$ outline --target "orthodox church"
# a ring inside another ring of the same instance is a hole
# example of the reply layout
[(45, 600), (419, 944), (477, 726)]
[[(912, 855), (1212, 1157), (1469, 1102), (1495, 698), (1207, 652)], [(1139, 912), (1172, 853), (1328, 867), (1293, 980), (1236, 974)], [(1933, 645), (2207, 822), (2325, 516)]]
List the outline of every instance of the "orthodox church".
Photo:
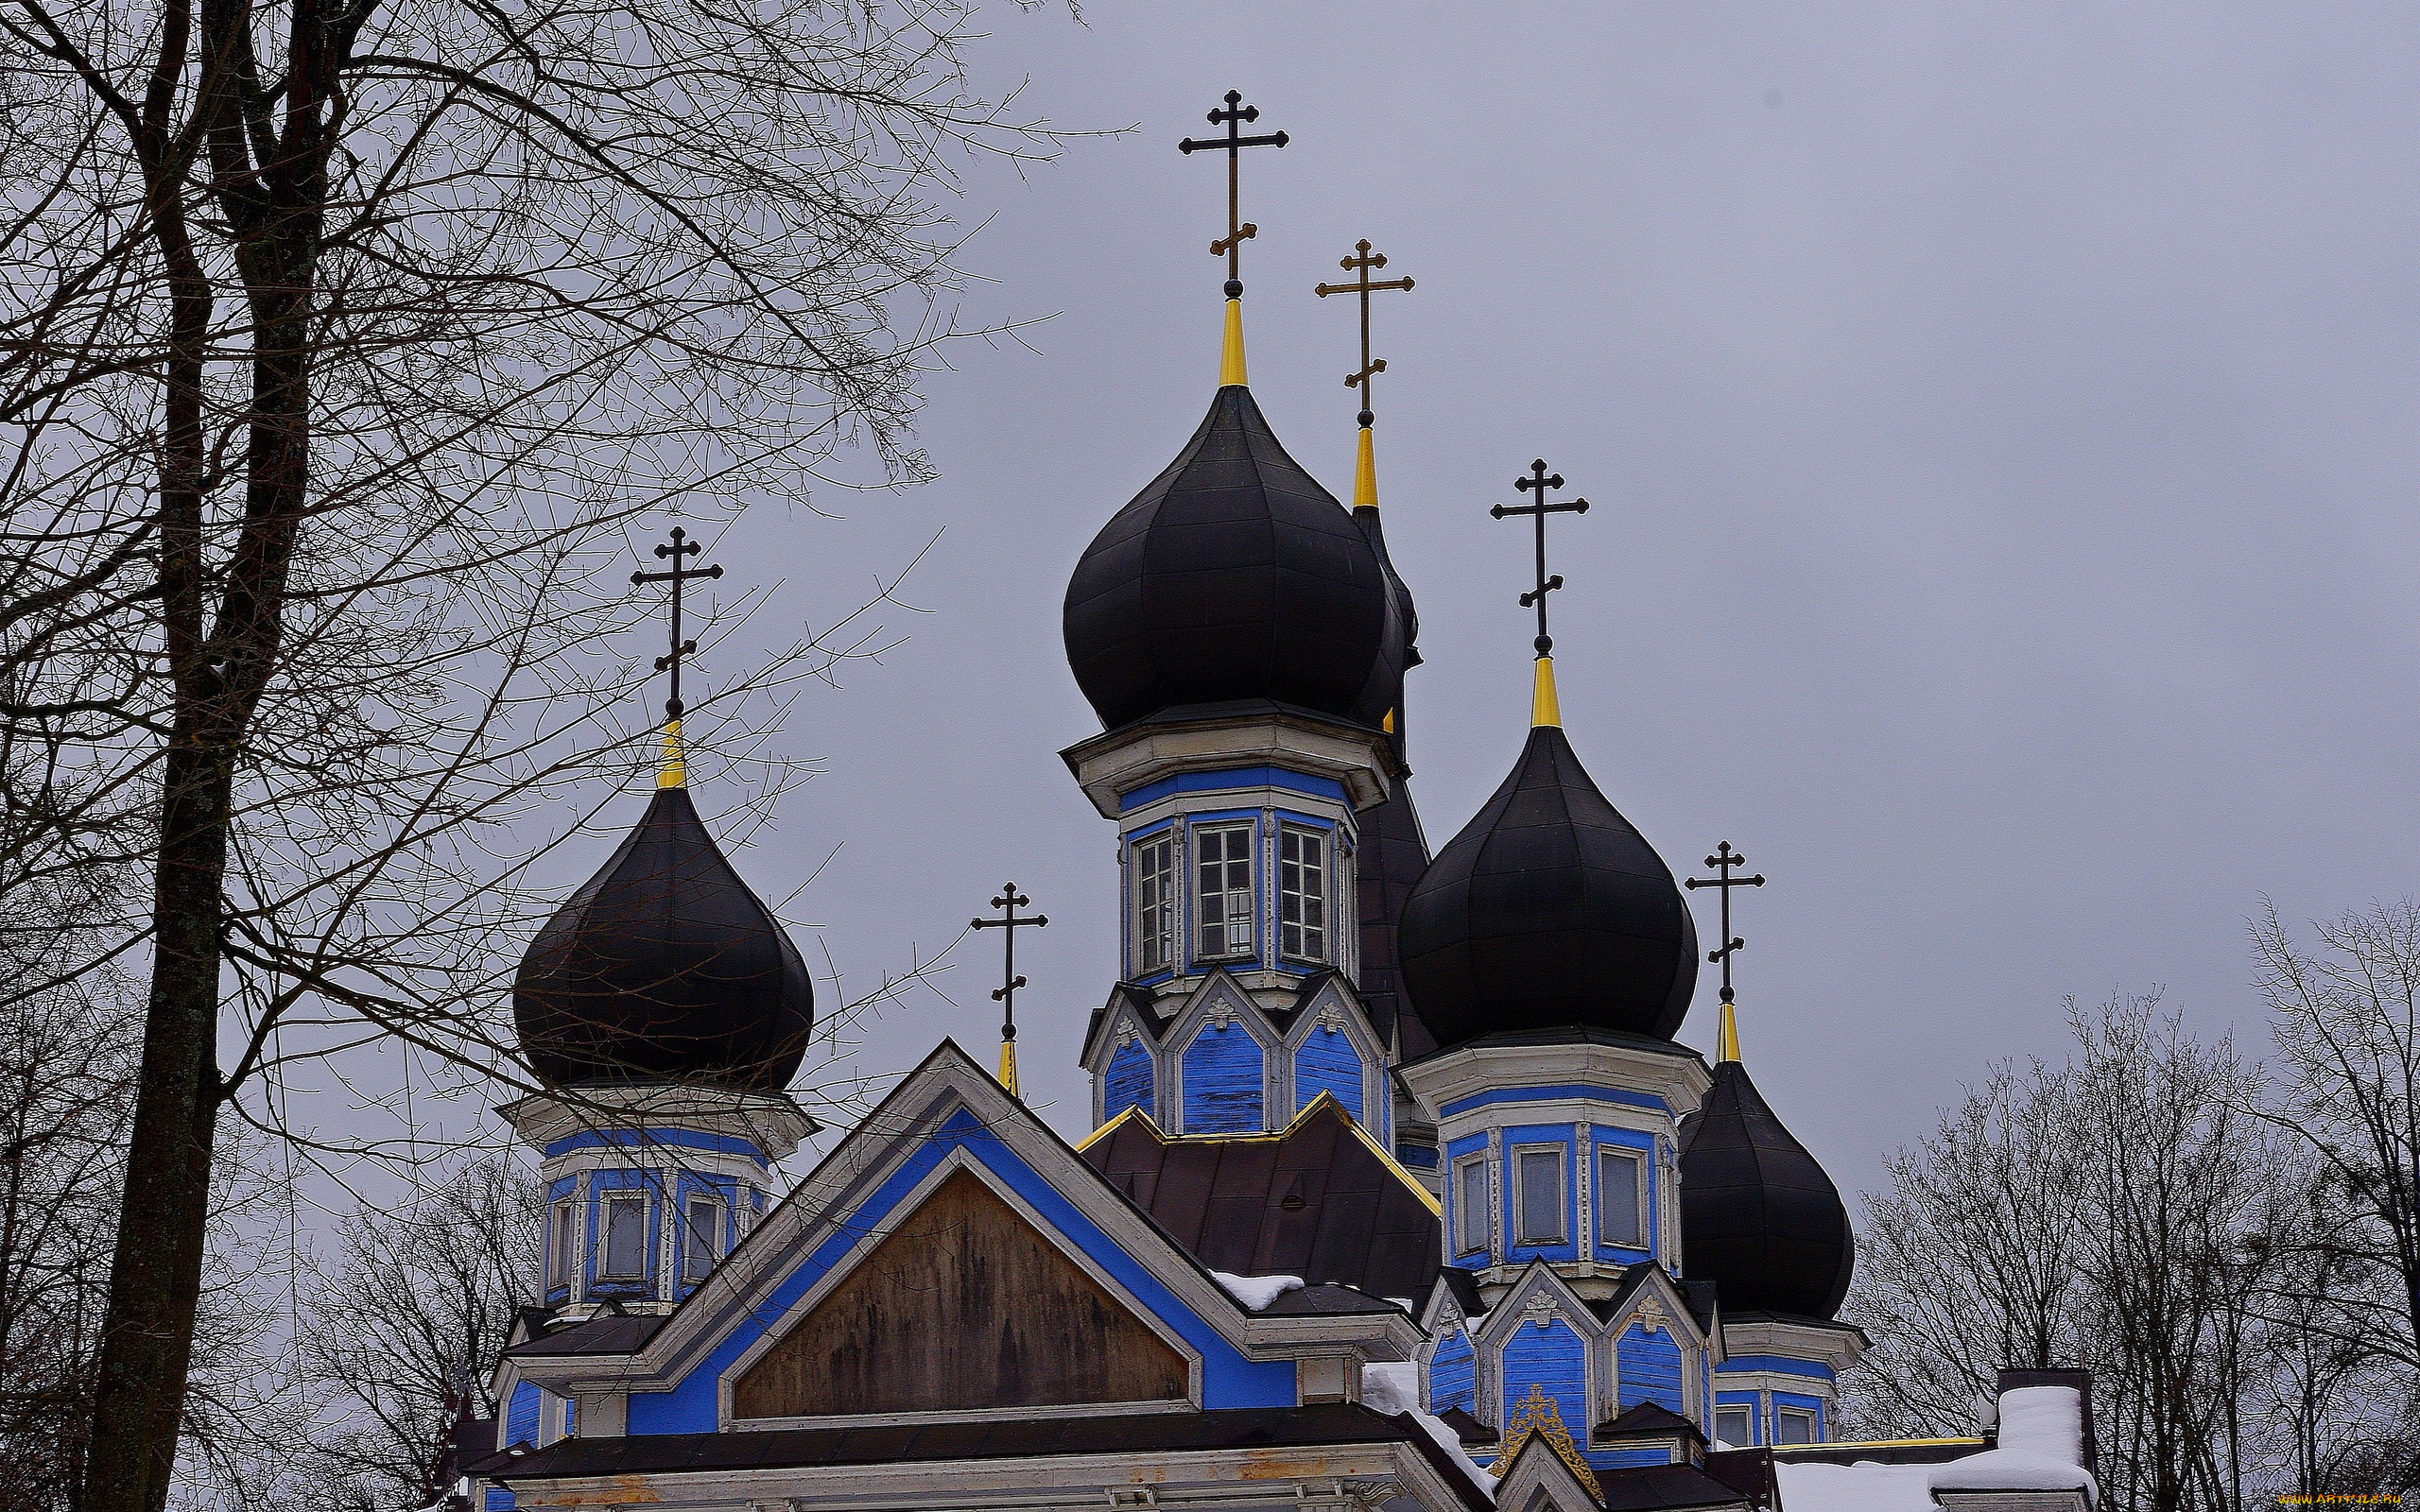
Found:
[[(1547, 614), (1546, 517), (1584, 508), (1539, 461), (1522, 482), (1540, 540), (1531, 727), (1494, 797), (1432, 856), (1411, 796), (1406, 673), (1419, 664), (1417, 610), (1380, 528), (1366, 328), (1374, 256), (1345, 260), (1365, 314), (1358, 460), (1349, 508), (1287, 454), (1248, 383), (1232, 193), (1222, 358), (1205, 417), (1163, 471), (1104, 523), (1070, 576), (1063, 618), (1069, 666), (1103, 727), (1062, 752), (1079, 791), (1117, 833), (1118, 971), (1073, 1053), (1091, 1076), (1091, 1133), (1071, 1144), (1019, 1101), (1011, 1034), (993, 1070), (945, 1040), (786, 1194), (775, 1170), (817, 1127), (787, 1092), (813, 1027), (813, 987), (793, 941), (700, 824), (679, 758), (678, 644), (661, 785), (626, 840), (532, 939), (515, 983), (515, 1024), (542, 1091), (500, 1109), (539, 1156), (547, 1201), (542, 1284), (495, 1370), (500, 1418), (465, 1420), (448, 1477), (477, 1512), (642, 1503), (720, 1512), (976, 1508), (1422, 1509), (2089, 1507), (2089, 1397), (2080, 1374), (2010, 1373), (1997, 1431), (1926, 1443), (1841, 1443), (1836, 1387), (1869, 1342), (1836, 1315), (1854, 1270), (1854, 1240), (1837, 1188), (1761, 1096), (1739, 1056), (1726, 940), (1705, 954), (1673, 869), (1599, 786), (1562, 727)], [(1675, 1041), (1709, 957), (1724, 965), (1717, 1062)], [(1231, 94), (1219, 123), (1231, 176), (1253, 111)], [(1710, 886), (1746, 885), (1726, 845)]]

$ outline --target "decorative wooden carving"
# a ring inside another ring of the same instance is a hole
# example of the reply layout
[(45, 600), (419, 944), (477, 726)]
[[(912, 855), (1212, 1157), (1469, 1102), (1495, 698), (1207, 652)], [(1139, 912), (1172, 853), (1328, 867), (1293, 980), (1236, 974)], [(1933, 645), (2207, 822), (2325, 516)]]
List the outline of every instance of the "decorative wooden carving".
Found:
[(1187, 1395), (1187, 1362), (973, 1175), (962, 1170), (946, 1180), (911, 1215), (901, 1221), (818, 1306), (734, 1383), (734, 1413), (740, 1418), (806, 1417), (1174, 1400)]

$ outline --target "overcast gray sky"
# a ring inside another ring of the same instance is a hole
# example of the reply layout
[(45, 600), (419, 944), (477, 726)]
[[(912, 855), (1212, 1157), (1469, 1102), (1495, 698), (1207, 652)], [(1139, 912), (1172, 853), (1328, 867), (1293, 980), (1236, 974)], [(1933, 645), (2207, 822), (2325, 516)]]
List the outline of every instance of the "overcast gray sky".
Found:
[[(1081, 27), (1058, 11), (988, 10), (977, 77), (1066, 128), (1138, 127), (1026, 175), (976, 168), (962, 211), (995, 216), (969, 249), (969, 319), (1051, 316), (1016, 344), (959, 348), (922, 422), (942, 480), (902, 498), (824, 496), (843, 524), (754, 516), (719, 554), (742, 577), (784, 580), (773, 620), (827, 617), (943, 532), (905, 594), (932, 612), (887, 617), (913, 640), (798, 707), (784, 746), (824, 765), (737, 861), (775, 898), (841, 848), (794, 909), (860, 979), (945, 941), (1011, 875), (1053, 922), (1020, 941), (1025, 1087), (1068, 1134), (1085, 1126), (1075, 1040), (1115, 974), (1113, 829), (1083, 801), (1055, 752), (1098, 729), (1064, 667), (1058, 620), (1065, 579), (1084, 543), (1190, 435), (1216, 382), (1221, 165), (1173, 147), (1235, 86), (1294, 142), (1246, 159), (1247, 318), (1254, 390), (1290, 451), (1340, 494), (1351, 484), (1353, 312), (1309, 291), (1365, 235), (1419, 284), (1379, 311), (1381, 483), (1392, 554), (1420, 603), (1426, 664), (1412, 676), (1414, 790), (1434, 846), (1454, 834), (1510, 766), (1527, 718), (1526, 530), (1485, 515), (1539, 455), (1597, 505), (1556, 531), (1558, 658), (1568, 732), (1602, 788), (1679, 871), (1728, 838), (1772, 882), (1743, 903), (1740, 997), (1746, 1059), (1779, 1112), (1852, 1192), (1993, 1057), (2063, 1051), (2062, 998), (2161, 987), (2203, 1026), (2260, 1038), (2243, 932), (2264, 893), (2302, 919), (2420, 886), (2415, 765), (2415, 325), (2420, 16), (2409, 7), (1145, 4), (1091, 0)], [(862, 1061), (904, 1070), (946, 1032), (990, 1054), (996, 945), (984, 938), (956, 974), (957, 1012), (927, 997), (876, 1027)], [(1681, 1038), (1712, 1049), (1712, 973)]]

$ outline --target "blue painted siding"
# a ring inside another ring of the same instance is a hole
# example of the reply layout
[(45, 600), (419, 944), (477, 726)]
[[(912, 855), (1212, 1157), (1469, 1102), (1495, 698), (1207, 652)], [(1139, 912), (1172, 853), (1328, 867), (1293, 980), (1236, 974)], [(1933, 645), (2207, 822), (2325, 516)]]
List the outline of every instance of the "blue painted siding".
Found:
[(583, 1131), (550, 1143), (544, 1149), (545, 1156), (554, 1157), (580, 1149), (605, 1147), (627, 1148), (672, 1148), (694, 1149), (743, 1156), (764, 1166), (770, 1162), (754, 1142), (741, 1138), (679, 1130), (660, 1129)]
[(1203, 1408), (1296, 1406), (1296, 1369), (1291, 1361), (1251, 1362), (1022, 1160), (968, 1110), (960, 1108), (787, 1275), (666, 1391), (631, 1394), (626, 1429), (631, 1435), (717, 1431), (718, 1383), (756, 1341), (831, 1270), (873, 1241), (912, 1188), (954, 1150), (963, 1148), (1020, 1197), (1048, 1228), (1060, 1233), (1203, 1359)]
[(1103, 1095), (1104, 1122), (1113, 1119), (1129, 1107), (1140, 1107), (1148, 1116), (1154, 1114), (1154, 1063), (1151, 1056), (1139, 1042), (1129, 1040), (1112, 1057), (1105, 1071)]
[(1618, 1392), (1619, 1405), (1623, 1410), (1646, 1400), (1655, 1402), (1676, 1413), (1685, 1413), (1682, 1389), (1682, 1358), (1679, 1345), (1668, 1331), (1650, 1334), (1634, 1323), (1622, 1333), (1617, 1348)]
[(1466, 1333), (1457, 1329), (1438, 1344), (1430, 1364), (1430, 1411), (1438, 1414), (1455, 1406), (1476, 1416), (1476, 1357)]
[(1582, 1452), (1582, 1457), (1594, 1469), (1624, 1469), (1644, 1466), (1667, 1465), (1676, 1463), (1673, 1452), (1667, 1450), (1634, 1449), (1630, 1450), (1588, 1450)]
[(1499, 1428), (1509, 1424), (1518, 1405), (1535, 1385), (1555, 1401), (1563, 1422), (1583, 1445), (1593, 1425), (1590, 1418), (1585, 1378), (1585, 1348), (1580, 1337), (1561, 1319), (1540, 1324), (1524, 1321), (1505, 1343), (1501, 1357), (1503, 1376), (1502, 1419)]
[(514, 1492), (502, 1487), (490, 1487), (485, 1494), (485, 1512), (512, 1512), (515, 1505)]
[(1256, 1132), (1265, 1128), (1263, 1095), (1264, 1057), (1259, 1044), (1239, 1022), (1223, 1028), (1205, 1022), (1182, 1057), (1185, 1133)]
[(1437, 1169), (1440, 1162), (1439, 1154), (1433, 1145), (1399, 1144), (1395, 1152), (1398, 1162), (1409, 1168), (1427, 1170)]
[(529, 1383), (524, 1382), (517, 1384), (509, 1401), (506, 1416), (506, 1445), (536, 1442), (538, 1436), (541, 1398), (540, 1388)]
[(1127, 813), (1179, 793), (1225, 791), (1264, 786), (1332, 799), (1341, 804), (1350, 800), (1343, 785), (1336, 780), (1301, 774), (1272, 765), (1205, 772), (1184, 773), (1150, 783), (1120, 796), (1120, 813)]
[(1737, 1371), (1762, 1371), (1803, 1376), (1831, 1381), (1837, 1378), (1831, 1367), (1822, 1363), (1771, 1355), (1733, 1355), (1718, 1369), (1725, 1374)]
[(1337, 1028), (1315, 1026), (1295, 1053), (1296, 1110), (1310, 1104), (1322, 1091), (1332, 1092), (1357, 1121), (1364, 1118), (1364, 1065), (1349, 1035)]
[[(1504, 1242), (1510, 1263), (1537, 1259), (1552, 1263), (1578, 1260), (1575, 1125), (1508, 1126), (1501, 1131), (1502, 1167), (1498, 1177), (1504, 1221)], [(1519, 1242), (1522, 1196), (1517, 1177), (1518, 1146), (1558, 1145), (1564, 1158), (1562, 1241), (1553, 1243), (1525, 1244)]]
[(1669, 1112), (1669, 1106), (1661, 1098), (1626, 1090), (1577, 1084), (1494, 1089), (1445, 1105), (1440, 1111), (1440, 1118), (1449, 1118), (1470, 1109), (1495, 1104), (1563, 1100), (1592, 1099)]

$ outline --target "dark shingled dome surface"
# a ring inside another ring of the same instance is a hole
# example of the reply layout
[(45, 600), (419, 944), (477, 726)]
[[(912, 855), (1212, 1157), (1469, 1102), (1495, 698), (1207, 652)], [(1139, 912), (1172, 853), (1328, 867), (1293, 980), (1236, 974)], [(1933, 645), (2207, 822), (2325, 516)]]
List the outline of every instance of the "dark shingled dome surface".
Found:
[(799, 952), (769, 909), (743, 882), (702, 825), (685, 788), (659, 788), (645, 816), (604, 867), (554, 914), (531, 943), (515, 980), (514, 1011), (519, 1039), (533, 1069), (549, 1085), (647, 1081), (692, 1082), (777, 1091), (797, 1073), (812, 1025), (813, 988)]
[(1687, 1012), (1700, 963), (1694, 922), (1668, 867), (1598, 789), (1558, 727), (1535, 727), (1511, 775), (1476, 816), (1440, 853), (1407, 901), (1397, 939), (1403, 983), (1412, 1009), (1441, 1045), (1450, 1046), (1496, 1032), (1592, 1026), (1670, 1039)]
[(1681, 1132), (1682, 1220), (1686, 1275), (1715, 1280), (1721, 1306), (1727, 1314), (1763, 1312), (1831, 1320), (1848, 1291), (1854, 1265), (1854, 1239), (1838, 1190), (1821, 1166), (1774, 1116), (1738, 1061), (1718, 1063), (1712, 1089), (1699, 1110), (1685, 1121)]
[(1401, 678), (1404, 636), (1384, 566), (1353, 515), (1283, 451), (1246, 387), (1220, 387), (1201, 425), (1169, 467), (1106, 524), (1081, 557), (1068, 586), (1063, 617), (1066, 652), (1080, 686), (1107, 728), (1115, 729), (1171, 706), (1265, 698), (1376, 727), (1395, 700)]

